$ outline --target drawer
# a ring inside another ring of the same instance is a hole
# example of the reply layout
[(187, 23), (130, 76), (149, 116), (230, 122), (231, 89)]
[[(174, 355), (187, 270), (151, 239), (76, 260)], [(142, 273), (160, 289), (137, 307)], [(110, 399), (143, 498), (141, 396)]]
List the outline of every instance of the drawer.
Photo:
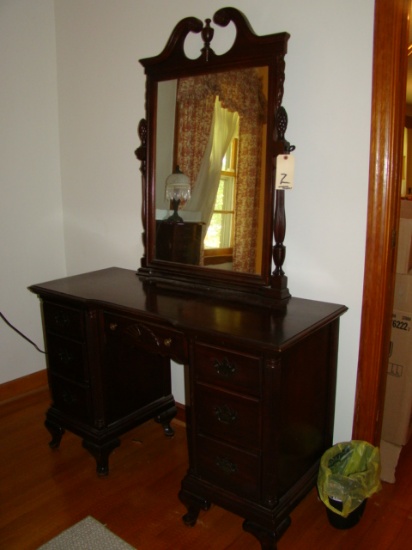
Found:
[(206, 437), (198, 436), (197, 441), (198, 463), (197, 473), (205, 480), (222, 488), (234, 492), (237, 496), (241, 496), (252, 499), (257, 499), (259, 496), (260, 463), (258, 455), (249, 453)]
[(255, 398), (237, 396), (223, 391), (215, 390), (201, 384), (197, 384), (195, 389), (196, 397), (197, 424), (200, 432), (245, 448), (251, 449), (255, 449), (259, 448), (260, 440), (260, 402)]
[(47, 336), (48, 366), (53, 373), (59, 374), (65, 377), (78, 382), (88, 382), (87, 372), (85, 368), (84, 351), (84, 344), (55, 335), (49, 334)]
[(238, 353), (218, 347), (210, 346), (206, 344), (196, 343), (194, 352), (195, 376), (196, 380), (223, 387), (246, 394), (256, 396), (260, 395), (261, 364), (259, 357), (244, 353)]
[(134, 345), (149, 352), (166, 356), (185, 363), (187, 356), (185, 340), (183, 334), (173, 329), (128, 318), (121, 317), (107, 313), (105, 313), (105, 333), (107, 338), (123, 339), (127, 341), (129, 345)]
[(54, 408), (67, 415), (72, 419), (76, 419), (85, 422), (90, 423), (92, 419), (92, 413), (90, 392), (89, 388), (60, 378), (50, 373), (49, 380), (53, 403)]
[(46, 331), (55, 333), (75, 339), (80, 340), (84, 340), (84, 316), (81, 310), (65, 307), (44, 301), (43, 306), (43, 311)]

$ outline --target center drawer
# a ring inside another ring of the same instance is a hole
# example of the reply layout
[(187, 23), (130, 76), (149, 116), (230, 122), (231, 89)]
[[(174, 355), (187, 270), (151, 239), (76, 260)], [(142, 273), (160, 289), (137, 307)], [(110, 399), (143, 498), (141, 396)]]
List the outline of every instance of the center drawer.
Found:
[(134, 345), (149, 352), (166, 356), (181, 362), (185, 362), (187, 355), (185, 341), (183, 334), (171, 328), (120, 316), (106, 312), (104, 318), (106, 338), (111, 338), (127, 340), (130, 346)]

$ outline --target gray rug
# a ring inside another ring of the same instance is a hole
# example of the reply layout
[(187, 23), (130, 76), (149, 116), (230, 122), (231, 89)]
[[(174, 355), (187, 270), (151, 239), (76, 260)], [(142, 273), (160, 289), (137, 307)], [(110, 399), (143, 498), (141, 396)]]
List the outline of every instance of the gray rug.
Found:
[(102, 524), (90, 516), (89, 516), (63, 532), (53, 539), (40, 547), (38, 550), (136, 550), (109, 530)]

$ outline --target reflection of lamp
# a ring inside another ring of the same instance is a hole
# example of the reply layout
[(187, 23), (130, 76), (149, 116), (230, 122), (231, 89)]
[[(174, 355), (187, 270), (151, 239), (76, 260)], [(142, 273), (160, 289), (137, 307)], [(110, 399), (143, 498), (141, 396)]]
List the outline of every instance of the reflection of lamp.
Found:
[(183, 219), (178, 214), (178, 209), (181, 201), (185, 202), (190, 199), (191, 193), (190, 181), (188, 177), (180, 171), (179, 166), (176, 166), (175, 171), (166, 178), (166, 198), (173, 202), (172, 203), (174, 212), (168, 219), (168, 221), (183, 222)]

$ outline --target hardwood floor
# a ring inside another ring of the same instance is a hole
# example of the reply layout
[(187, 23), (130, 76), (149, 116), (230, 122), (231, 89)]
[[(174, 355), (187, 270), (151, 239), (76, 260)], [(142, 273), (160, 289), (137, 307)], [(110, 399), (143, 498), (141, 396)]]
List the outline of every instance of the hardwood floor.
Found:
[[(101, 479), (95, 475), (95, 460), (82, 448), (80, 439), (69, 433), (65, 434), (58, 450), (48, 448), (49, 435), (43, 426), (44, 414), (49, 402), (47, 389), (0, 405), (0, 548), (6, 550), (33, 550), (89, 514), (139, 550), (181, 550), (195, 548), (199, 550), (260, 550), (256, 539), (242, 530), (242, 519), (216, 506), (201, 514), (195, 528), (186, 527), (180, 518), (186, 511), (176, 496), (187, 467), (187, 455), (184, 424), (174, 421), (176, 434), (173, 439), (166, 438), (158, 424), (151, 421), (122, 436), (122, 445), (111, 454), (109, 476)], [(292, 524), (278, 544), (279, 550), (355, 550), (359, 549), (396, 550), (410, 547), (412, 536), (412, 444), (404, 449), (397, 471), (397, 483), (393, 485), (384, 483), (382, 491), (368, 501), (364, 515), (357, 527), (344, 531), (336, 530), (328, 522), (324, 506), (318, 499), (315, 488), (292, 513)]]

